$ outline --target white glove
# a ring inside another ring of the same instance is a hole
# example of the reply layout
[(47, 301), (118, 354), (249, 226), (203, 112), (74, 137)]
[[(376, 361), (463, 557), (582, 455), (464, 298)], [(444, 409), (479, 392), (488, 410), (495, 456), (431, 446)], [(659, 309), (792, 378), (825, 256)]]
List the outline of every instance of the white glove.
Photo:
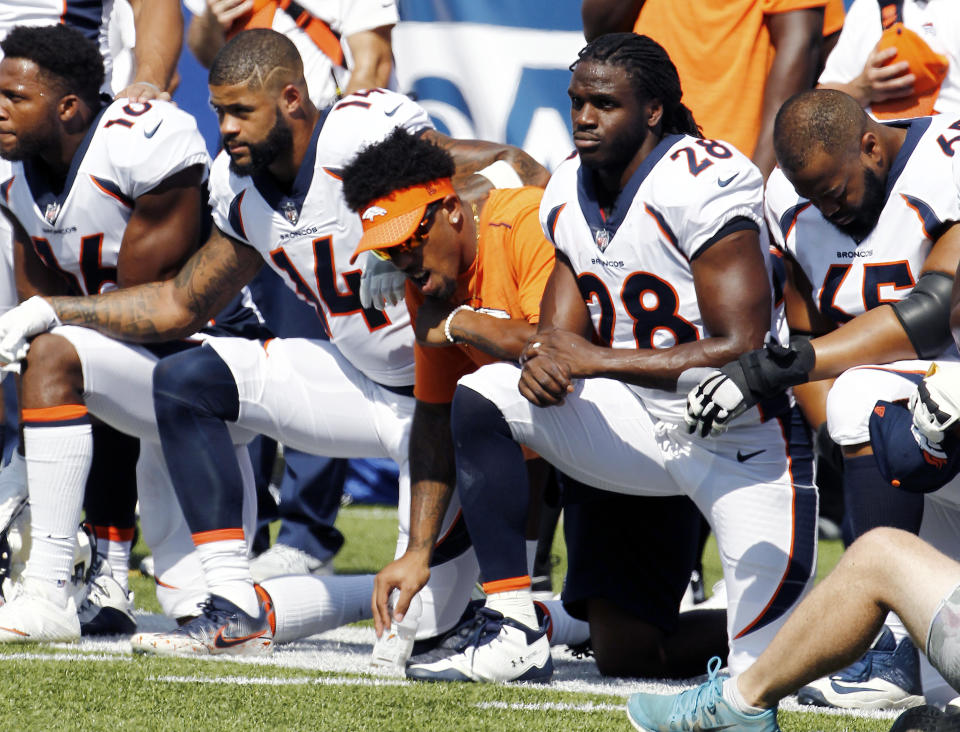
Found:
[(359, 293), (361, 304), (364, 308), (374, 307), (379, 310), (385, 310), (388, 306), (398, 304), (404, 297), (406, 276), (389, 261), (382, 260), (372, 255), (368, 255), (362, 271)]
[(917, 431), (932, 443), (938, 444), (943, 441), (946, 431), (956, 424), (960, 416), (960, 364), (941, 364), (933, 363), (918, 388), (911, 396), (909, 406), (913, 416), (913, 424)]
[(43, 297), (34, 296), (0, 316), (0, 366), (5, 370), (18, 372), (17, 362), (25, 358), (29, 349), (28, 339), (61, 324), (53, 308)]
[(709, 434), (715, 436), (724, 432), (728, 427), (730, 422), (749, 408), (752, 404), (748, 402), (745, 392), (732, 377), (719, 370), (711, 369), (706, 377), (688, 393), (686, 410), (684, 418), (689, 433), (698, 433), (702, 438)]

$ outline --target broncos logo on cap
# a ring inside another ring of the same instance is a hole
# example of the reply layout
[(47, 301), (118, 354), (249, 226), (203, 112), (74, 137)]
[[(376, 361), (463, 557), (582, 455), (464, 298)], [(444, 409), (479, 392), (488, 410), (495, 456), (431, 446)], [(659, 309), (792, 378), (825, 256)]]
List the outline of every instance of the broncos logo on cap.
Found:
[(376, 216), (385, 215), (388, 213), (384, 208), (377, 206), (371, 206), (362, 213), (361, 219), (367, 221), (372, 221)]

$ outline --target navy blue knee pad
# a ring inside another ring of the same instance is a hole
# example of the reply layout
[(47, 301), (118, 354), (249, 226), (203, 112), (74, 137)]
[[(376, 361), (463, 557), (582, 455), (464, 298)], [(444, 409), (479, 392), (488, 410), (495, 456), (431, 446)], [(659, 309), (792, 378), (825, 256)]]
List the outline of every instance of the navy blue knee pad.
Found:
[(242, 527), (243, 486), (240, 469), (226, 422), (236, 420), (239, 415), (239, 397), (233, 374), (212, 347), (200, 346), (161, 359), (155, 368), (153, 387), (156, 414), (163, 451), (178, 499), (192, 533)]
[(498, 408), (489, 400), (470, 388), (458, 386), (452, 403), (451, 426), (456, 451), (457, 487), (463, 509), (463, 515), (477, 554), (483, 583), (527, 575), (525, 533), (529, 491), (525, 461), (520, 445), (513, 440), (506, 421)]

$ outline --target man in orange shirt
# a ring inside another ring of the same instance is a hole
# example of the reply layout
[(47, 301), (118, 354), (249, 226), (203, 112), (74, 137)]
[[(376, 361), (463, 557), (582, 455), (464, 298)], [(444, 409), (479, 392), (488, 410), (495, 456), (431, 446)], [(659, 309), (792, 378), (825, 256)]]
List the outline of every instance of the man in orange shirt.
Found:
[[(347, 204), (360, 213), (365, 232), (354, 256), (369, 250), (388, 259), (408, 276), (406, 299), (416, 334), (414, 395), (417, 399), (410, 441), (412, 499), (410, 539), (406, 553), (377, 574), (374, 590), (374, 614), (378, 635), (391, 621), (386, 600), (394, 586), (402, 589), (395, 616), (399, 621), (416, 589), (423, 585), (436, 537), (430, 534), (445, 513), (454, 483), (454, 448), (450, 432), (450, 407), (458, 379), (482, 365), (500, 360), (516, 360), (538, 323), (540, 299), (554, 263), (554, 247), (543, 237), (538, 214), (543, 188), (492, 188), (487, 180), (455, 193), (449, 178), (455, 173), (452, 159), (443, 150), (408, 133), (394, 132), (386, 141), (361, 153), (342, 173)], [(443, 495), (442, 508), (436, 517), (421, 517), (426, 495)]]
[(775, 114), (783, 102), (793, 94), (812, 87), (819, 72), (822, 38), (832, 36), (842, 24), (842, 8), (835, 8), (836, 0), (634, 0), (625, 3), (610, 0), (584, 0), (581, 8), (587, 41), (605, 33), (631, 30), (651, 37), (666, 49), (678, 70), (684, 91), (683, 102), (694, 113), (706, 137), (727, 140), (750, 157), (766, 177), (776, 164), (772, 144), (772, 127)]

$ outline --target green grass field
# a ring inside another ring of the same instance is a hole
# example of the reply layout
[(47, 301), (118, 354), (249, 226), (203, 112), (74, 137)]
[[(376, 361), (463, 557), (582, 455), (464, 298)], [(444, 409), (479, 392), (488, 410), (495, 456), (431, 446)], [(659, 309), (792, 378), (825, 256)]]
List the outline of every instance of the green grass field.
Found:
[[(434, 685), (375, 679), (363, 675), (324, 672), (311, 668), (206, 660), (131, 657), (129, 650), (102, 647), (86, 650), (86, 646), (24, 644), (0, 647), (0, 728), (15, 730), (103, 729), (172, 730), (519, 730), (631, 730), (623, 710), (624, 695), (569, 692), (531, 686)], [(334, 562), (339, 573), (372, 572), (392, 557), (396, 529), (391, 510), (377, 507), (350, 507), (342, 511), (338, 523), (348, 541)], [(783, 730), (801, 732), (888, 731), (891, 721), (782, 711), (780, 717)], [(131, 582), (140, 608), (158, 613), (152, 581), (132, 571)], [(835, 564), (841, 548), (835, 543), (821, 543), (820, 575)], [(711, 547), (705, 572), (709, 588), (720, 575), (715, 548)], [(555, 588), (560, 586), (564, 565), (562, 538), (558, 537), (554, 548), (560, 560), (554, 574)], [(138, 545), (133, 562), (138, 563), (145, 550)]]

